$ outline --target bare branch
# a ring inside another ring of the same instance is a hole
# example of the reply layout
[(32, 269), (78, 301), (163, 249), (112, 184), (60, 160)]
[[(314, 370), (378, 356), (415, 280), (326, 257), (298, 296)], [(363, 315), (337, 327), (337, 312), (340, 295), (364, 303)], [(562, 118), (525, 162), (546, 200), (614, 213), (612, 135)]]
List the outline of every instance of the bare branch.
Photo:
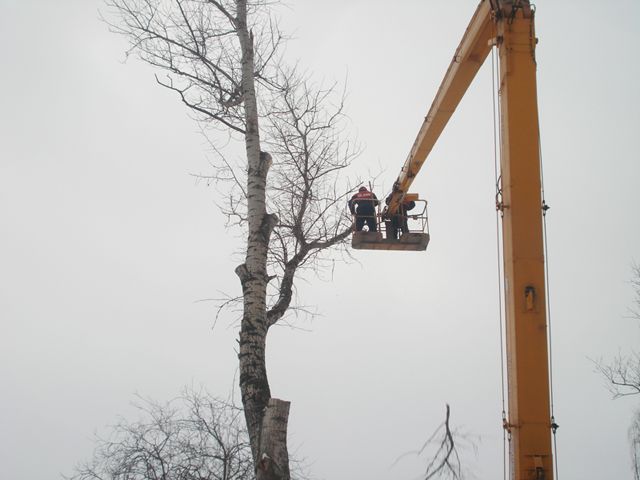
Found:
[(437, 479), (444, 479), (463, 480), (461, 461), (458, 452), (457, 438), (458, 434), (450, 427), (450, 408), (447, 403), (445, 421), (439, 425), (422, 446), (419, 450), (405, 453), (398, 458), (394, 463), (394, 465), (404, 458), (410, 455), (421, 455), (429, 448), (435, 446), (434, 453), (430, 454), (429, 459), (424, 475), (424, 480)]
[[(601, 360), (597, 361), (592, 360), (595, 366), (597, 372), (601, 374), (607, 383), (607, 387), (612, 394), (614, 398), (618, 398), (628, 396), (640, 394), (640, 352), (633, 350), (626, 355), (619, 353), (610, 363), (606, 364)], [(632, 278), (630, 282), (634, 291), (636, 308), (631, 308), (632, 317), (640, 320), (640, 284), (640, 265), (632, 264)]]
[(596, 371), (600, 373), (604, 378), (608, 389), (612, 394), (614, 398), (618, 398), (627, 396), (640, 394), (640, 355), (637, 351), (633, 351), (627, 355), (618, 354), (611, 363), (605, 364), (601, 361), (594, 361)]

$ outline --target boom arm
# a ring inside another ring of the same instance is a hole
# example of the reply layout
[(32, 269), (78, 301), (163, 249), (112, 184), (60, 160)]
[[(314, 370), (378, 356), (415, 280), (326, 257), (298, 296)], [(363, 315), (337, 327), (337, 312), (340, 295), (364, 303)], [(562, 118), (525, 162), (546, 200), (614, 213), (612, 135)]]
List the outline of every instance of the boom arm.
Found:
[(479, 4), (449, 66), (441, 85), (420, 129), (409, 154), (393, 187), (392, 197), (388, 206), (388, 210), (391, 214), (395, 212), (426, 159), (459, 103), (491, 49), (489, 42), (492, 37), (495, 25), (491, 19), (492, 9), (490, 2), (485, 0)]
[(500, 59), (500, 112), (502, 121), (501, 150), (503, 241), (505, 281), (506, 340), (509, 410), (505, 426), (511, 435), (510, 448), (511, 480), (553, 480), (549, 376), (542, 219), (538, 113), (537, 109), (534, 13), (527, 0), (482, 0), (467, 29), (394, 186), (388, 211), (394, 213), (493, 45), (497, 45)]

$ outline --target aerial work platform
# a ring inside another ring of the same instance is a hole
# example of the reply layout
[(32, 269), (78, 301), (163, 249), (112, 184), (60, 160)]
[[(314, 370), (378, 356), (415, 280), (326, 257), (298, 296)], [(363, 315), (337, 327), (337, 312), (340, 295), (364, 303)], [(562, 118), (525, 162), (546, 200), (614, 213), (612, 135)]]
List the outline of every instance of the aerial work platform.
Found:
[[(352, 248), (362, 250), (386, 250), (409, 251), (425, 251), (430, 239), (428, 228), (427, 202), (418, 198), (417, 194), (407, 194), (409, 199), (422, 206), (421, 211), (411, 215), (387, 215), (386, 211), (375, 215), (377, 231), (372, 232), (365, 230), (352, 232)], [(411, 220), (411, 230), (409, 226), (409, 220)]]
[(381, 232), (373, 232), (361, 231), (359, 232), (354, 232), (352, 238), (352, 248), (357, 249), (382, 250), (420, 251), (425, 251), (429, 242), (430, 237), (428, 233), (407, 232), (402, 234), (399, 239), (386, 239)]

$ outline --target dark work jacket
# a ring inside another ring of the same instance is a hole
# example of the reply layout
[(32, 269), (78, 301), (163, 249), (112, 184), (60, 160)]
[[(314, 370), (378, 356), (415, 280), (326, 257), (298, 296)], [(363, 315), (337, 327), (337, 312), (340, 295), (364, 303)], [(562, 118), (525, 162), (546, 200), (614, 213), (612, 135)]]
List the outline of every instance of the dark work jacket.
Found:
[[(406, 217), (407, 215), (407, 211), (412, 209), (416, 206), (414, 201), (406, 201), (402, 203), (401, 203), (397, 211), (394, 216), (395, 217), (399, 216), (402, 217)], [(387, 205), (390, 203), (392, 195), (390, 195), (386, 198), (385, 202)]]
[(375, 214), (375, 207), (380, 203), (374, 193), (369, 191), (360, 191), (352, 196), (348, 203), (350, 212), (355, 215), (370, 216)]

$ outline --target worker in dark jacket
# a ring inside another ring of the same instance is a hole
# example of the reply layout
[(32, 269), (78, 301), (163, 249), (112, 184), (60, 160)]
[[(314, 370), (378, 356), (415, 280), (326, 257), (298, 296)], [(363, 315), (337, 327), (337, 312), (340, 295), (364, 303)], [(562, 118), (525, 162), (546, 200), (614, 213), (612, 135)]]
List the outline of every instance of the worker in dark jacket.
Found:
[[(398, 208), (397, 212), (389, 218), (389, 220), (385, 221), (386, 233), (386, 238), (397, 240), (399, 230), (403, 233), (409, 232), (408, 224), (407, 220), (408, 216), (407, 212), (415, 207), (415, 201), (403, 201)], [(385, 202), (388, 206), (392, 197), (392, 193), (386, 198)]]
[(377, 232), (376, 212), (375, 207), (380, 203), (373, 192), (368, 191), (366, 187), (362, 186), (357, 193), (352, 196), (348, 203), (349, 209), (353, 216), (355, 214), (355, 221), (356, 231), (361, 231), (366, 223), (368, 227), (369, 232)]

